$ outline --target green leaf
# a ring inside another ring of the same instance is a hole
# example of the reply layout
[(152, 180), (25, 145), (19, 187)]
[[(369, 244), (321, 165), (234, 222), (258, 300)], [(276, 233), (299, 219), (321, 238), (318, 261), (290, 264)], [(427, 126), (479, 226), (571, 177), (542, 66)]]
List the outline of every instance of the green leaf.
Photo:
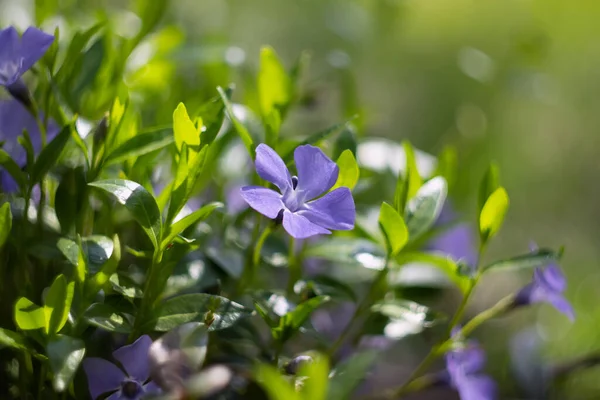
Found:
[(180, 152), (184, 143), (191, 149), (196, 149), (199, 147), (201, 139), (199, 129), (190, 118), (188, 114), (185, 105), (180, 102), (173, 114), (173, 131), (175, 143)]
[(9, 347), (14, 349), (28, 352), (32, 352), (32, 349), (25, 336), (17, 332), (12, 331), (7, 329), (0, 328), (0, 347)]
[(234, 325), (237, 321), (250, 315), (252, 312), (241, 305), (221, 296), (212, 295), (201, 293), (194, 294), (186, 294), (169, 299), (162, 304), (155, 313), (156, 321), (155, 319), (153, 329), (159, 331), (167, 331), (185, 323), (192, 322), (202, 322), (207, 325), (209, 331), (224, 329)]
[(389, 318), (390, 322), (386, 327), (386, 336), (399, 339), (408, 335), (419, 333), (425, 329), (433, 326), (443, 320), (440, 314), (430, 311), (428, 307), (419, 304), (411, 301), (399, 299), (387, 299), (375, 304), (370, 308), (374, 312), (379, 313)]
[(108, 331), (122, 333), (130, 333), (132, 328), (129, 320), (111, 306), (106, 304), (95, 303), (88, 308), (83, 315), (83, 318), (88, 324)]
[(353, 119), (351, 119), (343, 123), (336, 124), (322, 131), (320, 131), (309, 136), (305, 139), (299, 143), (295, 144), (288, 149), (286, 148), (287, 151), (280, 153), (284, 154), (282, 158), (286, 164), (293, 160), (294, 151), (296, 147), (309, 144), (314, 145), (323, 140), (344, 130)]
[(339, 173), (338, 178), (335, 184), (330, 190), (334, 190), (340, 187), (346, 187), (351, 190), (354, 188), (358, 181), (360, 173), (359, 167), (355, 158), (351, 150), (344, 150), (338, 159), (336, 163), (339, 168)]
[(0, 166), (4, 168), (12, 177), (17, 183), (21, 189), (27, 188), (27, 176), (10, 156), (7, 152), (0, 148)]
[(154, 341), (149, 350), (148, 354), (150, 363), (153, 367), (153, 375), (156, 374), (157, 378), (161, 380), (166, 379), (172, 379), (172, 375), (173, 371), (197, 371), (203, 364), (206, 356), (209, 337), (207, 328), (204, 324), (196, 322), (191, 322), (179, 326), (170, 331)]
[(378, 351), (370, 350), (354, 354), (337, 366), (329, 383), (329, 389), (327, 395), (327, 400), (345, 400), (351, 398), (352, 394), (361, 382), (366, 379), (368, 371), (375, 362), (378, 355)]
[(406, 159), (405, 175), (399, 173), (394, 196), (394, 207), (398, 213), (403, 214), (408, 201), (414, 197), (422, 184), (422, 179), (419, 173), (413, 147), (408, 141), (402, 143)]
[(431, 228), (439, 216), (447, 196), (447, 185), (446, 180), (442, 177), (434, 177), (423, 185), (411, 199), (406, 206), (405, 217), (407, 226), (411, 239), (414, 240)]
[(334, 143), (333, 157), (337, 159), (345, 150), (350, 150), (354, 156), (357, 152), (356, 130), (353, 124), (349, 123), (344, 128), (337, 137)]
[(53, 387), (55, 391), (62, 392), (66, 390), (71, 382), (80, 364), (84, 357), (85, 351), (85, 345), (82, 340), (67, 336), (62, 335), (58, 335), (46, 345), (46, 350), (50, 363), (51, 369), (54, 374), (53, 379)]
[(34, 330), (44, 328), (46, 324), (45, 320), (44, 309), (41, 307), (35, 304), (25, 297), (20, 297), (15, 305), (14, 315), (17, 326), (22, 330)]
[(280, 319), (278, 327), (274, 328), (272, 332), (274, 338), (283, 342), (287, 340), (296, 333), (313, 312), (319, 307), (331, 299), (327, 296), (317, 296), (306, 301), (300, 304), (293, 310), (287, 313)]
[(89, 183), (89, 185), (100, 188), (116, 197), (117, 201), (125, 206), (131, 213), (150, 239), (155, 248), (158, 248), (161, 236), (162, 222), (160, 212), (153, 196), (147, 190), (137, 183), (127, 180), (113, 179), (111, 180), (106, 180)]
[[(469, 277), (461, 274), (457, 263), (445, 254), (426, 253), (416, 252), (408, 252), (400, 255), (395, 259), (400, 266), (399, 273), (408, 264), (419, 264), (422, 269), (421, 264), (432, 266), (444, 273), (449, 279), (452, 282), (465, 294), (468, 289), (471, 281)], [(394, 279), (394, 273), (390, 274), (390, 279)]]
[(66, 145), (71, 137), (72, 125), (66, 125), (61, 131), (47, 146), (42, 149), (32, 168), (31, 175), (31, 183), (39, 183), (48, 172), (56, 163)]
[(529, 269), (543, 266), (553, 262), (559, 261), (561, 257), (561, 253), (546, 249), (540, 249), (533, 252), (494, 262), (488, 265), (483, 268), (484, 271), (492, 270), (523, 269)]
[(141, 132), (137, 135), (121, 144), (109, 153), (105, 160), (105, 164), (108, 165), (124, 161), (131, 158), (135, 158), (169, 146), (174, 141), (171, 129), (162, 127), (147, 131)]
[(70, 101), (70, 105), (77, 111), (81, 111), (82, 98), (85, 91), (91, 86), (99, 72), (105, 55), (105, 47), (104, 38), (100, 37), (83, 53), (77, 59), (66, 82), (68, 89), (67, 99)]
[(302, 391), (303, 398), (313, 400), (323, 400), (327, 399), (328, 385), (329, 365), (328, 358), (320, 355), (314, 357), (312, 362), (304, 363), (300, 368), (298, 375), (307, 377), (302, 387)]
[(239, 120), (235, 115), (232, 105), (226, 92), (221, 87), (217, 87), (217, 89), (225, 107), (227, 115), (248, 151), (252, 159), (255, 159), (253, 139), (248, 130)]
[(308, 280), (304, 280), (298, 281), (294, 287), (294, 292), (302, 297), (309, 294), (321, 296), (328, 296), (336, 300), (347, 300), (355, 302), (357, 300), (354, 292), (349, 285), (326, 275), (317, 275)]
[(182, 143), (175, 178), (172, 182), (170, 200), (166, 220), (166, 224), (170, 223), (182, 209), (188, 199), (188, 181), (189, 172), (188, 161), (188, 146), (186, 142)]
[(391, 256), (395, 256), (406, 244), (408, 242), (409, 234), (407, 227), (401, 215), (391, 206), (383, 201), (380, 211), (378, 222), (387, 243), (388, 251)]
[[(90, 274), (96, 274), (102, 267), (112, 256), (115, 246), (112, 240), (105, 236), (97, 235), (93, 235), (82, 239), (81, 243), (81, 247), (83, 251), (83, 259)], [(57, 242), (57, 247), (69, 262), (72, 266), (79, 267), (80, 261), (79, 246), (75, 241), (61, 237)]]
[(12, 215), (10, 205), (10, 203), (6, 202), (0, 206), (0, 248), (5, 244), (10, 234), (12, 226)]
[[(293, 89), (291, 80), (280, 61), (274, 49), (270, 47), (266, 46), (261, 49), (260, 56), (260, 64), (257, 83), (261, 114), (265, 120), (275, 111), (279, 113), (284, 112), (292, 99)], [(266, 143), (273, 146), (276, 142)]]
[(385, 252), (382, 247), (366, 239), (343, 237), (333, 237), (325, 241), (320, 241), (316, 243), (308, 243), (304, 255), (307, 258), (313, 258), (324, 259), (334, 263), (349, 267), (352, 266), (357, 266), (369, 269), (379, 270), (384, 268), (385, 262)]
[(59, 332), (67, 322), (74, 293), (74, 282), (68, 282), (65, 276), (61, 274), (62, 275), (57, 276), (47, 293), (44, 304), (44, 310), (46, 334), (52, 335)]
[(488, 168), (483, 178), (479, 188), (478, 201), (478, 210), (480, 214), (486, 202), (490, 195), (497, 190), (500, 186), (499, 169), (496, 164), (492, 163)]
[(491, 194), (485, 203), (481, 211), (479, 221), (480, 234), (484, 243), (498, 232), (504, 220), (509, 204), (509, 199), (506, 190), (502, 187), (500, 187)]
[(205, 219), (212, 214), (214, 210), (224, 207), (224, 204), (219, 202), (214, 202), (207, 204), (178, 221), (169, 227), (168, 233), (163, 241), (161, 246), (164, 250), (177, 236), (183, 232), (188, 228), (194, 224)]
[(268, 395), (270, 400), (300, 400), (303, 398), (300, 393), (296, 392), (293, 385), (284, 378), (275, 367), (265, 364), (260, 364), (256, 367), (255, 374), (255, 380), (264, 388)]

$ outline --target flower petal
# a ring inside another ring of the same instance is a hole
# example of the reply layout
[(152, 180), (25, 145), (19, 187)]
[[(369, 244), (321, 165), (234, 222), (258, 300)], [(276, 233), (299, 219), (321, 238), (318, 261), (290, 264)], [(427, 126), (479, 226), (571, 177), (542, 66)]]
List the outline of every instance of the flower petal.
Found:
[(8, 86), (14, 83), (18, 79), (22, 64), (22, 61), (20, 53), (20, 42), (18, 33), (14, 27), (10, 27), (0, 31), (0, 85)]
[(90, 395), (93, 400), (97, 399), (101, 394), (119, 389), (122, 382), (126, 377), (125, 373), (122, 370), (112, 363), (104, 359), (92, 357), (83, 360), (83, 367), (87, 377)]
[(309, 145), (304, 145), (296, 148), (294, 152), (294, 157), (298, 175), (298, 185), (296, 190), (302, 193), (305, 200), (310, 200), (315, 198), (329, 190), (335, 183), (338, 177), (339, 169), (335, 162), (330, 159), (317, 147)]
[(475, 376), (466, 376), (462, 379), (460, 381), (456, 388), (460, 395), (460, 400), (491, 400), (496, 398), (496, 384), (490, 377), (483, 375), (479, 375)]
[(241, 189), (241, 196), (252, 208), (269, 218), (273, 219), (277, 217), (279, 213), (284, 207), (282, 200), (282, 196), (278, 193), (270, 189), (257, 186), (246, 186)]
[(558, 293), (551, 293), (546, 295), (546, 301), (552, 305), (556, 310), (562, 313), (568, 317), (571, 321), (575, 321), (575, 316), (574, 311), (571, 305), (565, 297)]
[(566, 288), (566, 280), (559, 266), (555, 264), (551, 264), (543, 269), (536, 269), (534, 273), (535, 281), (551, 290), (559, 292), (563, 292)]
[(460, 362), (463, 369), (465, 373), (470, 374), (476, 373), (484, 367), (485, 361), (485, 355), (484, 351), (480, 348), (473, 345), (469, 347), (462, 350), (458, 353), (460, 358)]
[(256, 149), (256, 154), (255, 167), (257, 172), (260, 177), (276, 185), (283, 194), (292, 189), (292, 180), (289, 171), (281, 157), (271, 148), (264, 144), (259, 144)]
[(114, 351), (113, 355), (123, 366), (130, 377), (142, 382), (146, 381), (149, 376), (149, 364), (148, 355), (149, 349), (152, 343), (152, 339), (147, 335), (143, 335), (132, 344), (130, 345), (124, 346)]
[(33, 66), (46, 52), (54, 40), (54, 36), (46, 33), (34, 27), (29, 27), (23, 34), (21, 40), (21, 55), (23, 58), (23, 63), (21, 67), (21, 73), (25, 72)]
[(341, 187), (316, 200), (306, 203), (305, 208), (297, 213), (307, 218), (307, 219), (313, 223), (328, 229), (337, 230), (350, 230), (354, 228), (356, 213), (354, 201), (351, 192), (348, 188)]
[(463, 260), (467, 265), (472, 266), (476, 265), (477, 254), (475, 248), (475, 237), (471, 228), (468, 224), (461, 224), (448, 229), (437, 236), (436, 236), (426, 245), (426, 249), (443, 253), (450, 256), (453, 260)]
[(291, 236), (297, 239), (301, 239), (320, 234), (330, 234), (331, 232), (311, 222), (306, 218), (301, 215), (291, 212), (285, 208), (283, 216), (283, 227)]

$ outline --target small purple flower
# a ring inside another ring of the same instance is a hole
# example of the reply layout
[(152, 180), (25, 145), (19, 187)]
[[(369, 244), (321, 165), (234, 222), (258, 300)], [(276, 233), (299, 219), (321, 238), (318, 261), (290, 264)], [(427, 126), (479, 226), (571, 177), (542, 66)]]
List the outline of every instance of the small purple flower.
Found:
[(566, 316), (573, 322), (575, 318), (573, 308), (563, 295), (566, 288), (566, 280), (561, 270), (557, 264), (553, 263), (544, 268), (536, 268), (533, 277), (532, 282), (525, 286), (517, 293), (515, 301), (516, 305), (527, 305), (537, 303), (545, 302), (549, 303)]
[(482, 349), (471, 343), (466, 347), (446, 353), (446, 382), (458, 392), (461, 400), (490, 400), (495, 398), (496, 390), (495, 382), (489, 377), (480, 373), (485, 363), (485, 355)]
[(83, 367), (87, 376), (90, 395), (95, 400), (101, 395), (109, 392), (113, 392), (106, 400), (140, 400), (144, 394), (159, 391), (158, 387), (153, 382), (143, 383), (149, 379), (149, 361), (148, 354), (152, 341), (149, 336), (145, 335), (136, 340), (133, 344), (122, 347), (113, 352), (113, 357), (120, 363), (124, 370), (112, 363), (102, 358), (88, 358), (83, 361)]
[[(19, 102), (15, 100), (0, 101), (0, 142), (4, 142), (2, 149), (10, 155), (20, 167), (25, 167), (27, 160), (26, 152), (16, 140), (25, 130), (29, 133), (35, 153), (39, 153), (42, 147), (41, 136), (38, 125), (35, 119), (27, 109)], [(15, 193), (18, 189), (18, 185), (6, 171), (0, 171), (0, 187), (4, 193)], [(50, 120), (47, 129), (47, 139), (51, 140), (58, 134), (60, 129), (54, 122)]]
[[(473, 267), (477, 262), (477, 256), (475, 244), (476, 240), (472, 227), (468, 224), (463, 223), (450, 227), (439, 235), (434, 237), (426, 246), (427, 250), (439, 252), (449, 255), (453, 260), (461, 260), (468, 265)], [(436, 223), (437, 226), (454, 222), (457, 218), (450, 204), (447, 202), (444, 206), (440, 215)]]
[(54, 40), (54, 36), (47, 34), (40, 30), (34, 27), (29, 27), (20, 38), (14, 26), (0, 30), (0, 85), (8, 87), (17, 84), (22, 75), (36, 63), (46, 52)]
[(294, 155), (298, 176), (292, 176), (281, 157), (267, 145), (261, 143), (256, 149), (256, 158), (255, 165), (258, 175), (278, 187), (281, 193), (263, 187), (247, 186), (241, 189), (242, 198), (255, 210), (272, 219), (281, 219), (284, 229), (294, 238), (301, 239), (320, 234), (330, 234), (332, 230), (353, 230), (356, 215), (354, 201), (349, 188), (341, 187), (327, 193), (337, 181), (339, 170), (336, 164), (323, 153), (319, 148), (309, 145), (300, 146), (295, 149)]

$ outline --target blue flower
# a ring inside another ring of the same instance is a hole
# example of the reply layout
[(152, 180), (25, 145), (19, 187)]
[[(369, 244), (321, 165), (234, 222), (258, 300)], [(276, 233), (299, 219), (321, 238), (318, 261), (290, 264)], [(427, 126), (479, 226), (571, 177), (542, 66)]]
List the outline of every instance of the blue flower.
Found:
[(149, 336), (145, 335), (136, 340), (133, 344), (122, 347), (113, 352), (113, 357), (120, 363), (124, 370), (104, 359), (91, 357), (83, 360), (83, 367), (87, 376), (90, 395), (94, 400), (106, 393), (114, 392), (106, 400), (140, 400), (144, 394), (159, 391), (158, 387), (152, 382), (144, 384), (149, 379), (149, 361), (148, 354), (152, 341)]
[(466, 347), (446, 353), (446, 382), (458, 392), (461, 400), (488, 400), (495, 399), (496, 395), (496, 386), (494, 381), (489, 377), (480, 373), (485, 363), (485, 355), (482, 349), (470, 342)]
[[(451, 226), (429, 241), (426, 246), (426, 250), (438, 252), (448, 255), (454, 260), (460, 260), (473, 268), (477, 262), (476, 244), (476, 239), (472, 228), (469, 224), (463, 223), (460, 224)], [(441, 226), (454, 223), (456, 220), (456, 216), (450, 204), (446, 203), (443, 208), (441, 214), (436, 222), (436, 226)]]
[(524, 287), (517, 293), (515, 301), (516, 305), (526, 305), (544, 302), (549, 303), (560, 312), (567, 316), (572, 322), (575, 318), (573, 308), (563, 294), (566, 288), (566, 280), (561, 270), (557, 264), (553, 263), (544, 268), (537, 268), (534, 272), (533, 278), (531, 283)]
[(36, 63), (46, 52), (54, 40), (54, 36), (47, 34), (40, 30), (34, 27), (29, 27), (20, 38), (14, 26), (0, 30), (0, 85), (8, 87), (17, 84), (22, 75)]
[(255, 165), (258, 175), (278, 187), (281, 193), (263, 187), (247, 186), (241, 189), (242, 197), (252, 208), (271, 219), (281, 218), (284, 229), (294, 238), (301, 239), (320, 234), (330, 234), (332, 230), (353, 230), (356, 214), (354, 201), (349, 188), (341, 187), (327, 193), (337, 181), (339, 170), (336, 164), (323, 153), (319, 148), (309, 145), (298, 146), (295, 150), (294, 155), (298, 176), (292, 176), (281, 157), (267, 145), (261, 143), (256, 149), (256, 158)]

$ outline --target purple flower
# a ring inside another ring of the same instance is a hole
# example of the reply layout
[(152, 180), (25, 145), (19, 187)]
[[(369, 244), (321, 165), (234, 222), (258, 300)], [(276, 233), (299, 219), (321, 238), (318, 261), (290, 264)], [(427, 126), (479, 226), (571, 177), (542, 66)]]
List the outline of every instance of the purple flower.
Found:
[(14, 27), (10, 27), (0, 31), (0, 85), (8, 87), (17, 84), (22, 75), (36, 63), (45, 53), (54, 40), (54, 36), (47, 34), (40, 30), (34, 27), (29, 27), (20, 38)]
[[(476, 265), (477, 261), (476, 246), (475, 248), (476, 239), (470, 224), (463, 223), (448, 228), (439, 235), (435, 237), (426, 245), (426, 249), (443, 253), (448, 255), (455, 260), (461, 260), (470, 266)], [(447, 202), (444, 206), (440, 215), (436, 223), (437, 226), (454, 222), (457, 218), (450, 204)]]
[[(26, 152), (16, 140), (25, 130), (29, 133), (35, 153), (39, 153), (42, 145), (41, 140), (41, 136), (38, 125), (35, 119), (27, 109), (19, 102), (15, 100), (7, 100), (5, 101), (0, 101), (0, 142), (4, 142), (2, 147), (15, 161), (21, 167), (25, 167), (27, 160)], [(17, 184), (6, 171), (0, 171), (0, 186), (5, 193), (12, 193), (18, 190)], [(58, 133), (60, 129), (53, 121), (49, 121), (47, 131), (47, 139), (52, 140)]]
[(485, 355), (482, 349), (473, 344), (467, 344), (467, 347), (446, 353), (446, 382), (459, 393), (461, 400), (490, 400), (495, 398), (496, 388), (495, 382), (488, 376), (479, 373), (483, 367), (485, 362)]
[(90, 394), (94, 400), (104, 393), (113, 392), (106, 400), (138, 400), (146, 393), (158, 391), (158, 387), (152, 382), (143, 385), (149, 377), (149, 361), (148, 354), (152, 341), (149, 336), (145, 335), (136, 340), (133, 344), (122, 347), (113, 352), (113, 357), (119, 362), (123, 369), (102, 358), (88, 358), (83, 361), (83, 367), (87, 376)]
[(533, 278), (531, 283), (524, 287), (517, 293), (515, 303), (518, 305), (527, 305), (537, 303), (545, 302), (549, 303), (553, 306), (560, 312), (564, 314), (572, 321), (574, 320), (574, 312), (572, 307), (563, 294), (566, 288), (566, 280), (558, 265), (553, 263), (544, 268), (537, 268), (534, 272)]
[(349, 188), (341, 187), (319, 197), (333, 187), (338, 177), (339, 170), (336, 164), (323, 153), (319, 148), (309, 145), (300, 146), (295, 149), (294, 155), (298, 176), (292, 176), (281, 157), (267, 145), (261, 143), (256, 149), (256, 158), (255, 165), (258, 175), (278, 187), (281, 193), (263, 187), (247, 186), (241, 189), (242, 198), (255, 210), (272, 219), (281, 219), (284, 229), (294, 238), (301, 239), (320, 234), (330, 234), (332, 230), (353, 230), (356, 215), (354, 201)]

